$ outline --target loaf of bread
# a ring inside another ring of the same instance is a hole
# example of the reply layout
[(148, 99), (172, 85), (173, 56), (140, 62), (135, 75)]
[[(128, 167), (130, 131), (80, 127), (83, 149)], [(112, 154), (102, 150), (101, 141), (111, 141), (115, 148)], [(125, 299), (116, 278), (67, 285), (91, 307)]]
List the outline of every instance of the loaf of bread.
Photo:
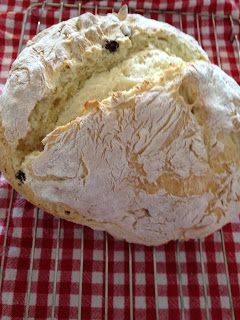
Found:
[(223, 226), (240, 213), (240, 89), (237, 83), (216, 66), (210, 63), (206, 54), (193, 38), (165, 23), (147, 19), (139, 15), (129, 14), (125, 5), (118, 14), (99, 16), (88, 13), (53, 26), (34, 37), (14, 62), (0, 99), (0, 168), (10, 184), (31, 203), (56, 216), (97, 229), (106, 231), (118, 238), (147, 245), (158, 245), (172, 240), (205, 237)]

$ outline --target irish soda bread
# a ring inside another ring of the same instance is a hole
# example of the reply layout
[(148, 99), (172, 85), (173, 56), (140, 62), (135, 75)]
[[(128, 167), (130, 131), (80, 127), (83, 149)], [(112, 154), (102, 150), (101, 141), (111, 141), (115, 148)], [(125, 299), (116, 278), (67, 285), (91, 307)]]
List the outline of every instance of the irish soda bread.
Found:
[(240, 89), (236, 82), (217, 67), (210, 63), (206, 54), (193, 38), (164, 23), (129, 14), (125, 5), (119, 13), (97, 16), (88, 13), (53, 26), (34, 37), (14, 62), (0, 101), (0, 162), (1, 170), (13, 187), (35, 205), (59, 217), (97, 229), (105, 230), (114, 236), (133, 242), (149, 245), (158, 245), (174, 239), (186, 239), (206, 236), (218, 229), (240, 213)]

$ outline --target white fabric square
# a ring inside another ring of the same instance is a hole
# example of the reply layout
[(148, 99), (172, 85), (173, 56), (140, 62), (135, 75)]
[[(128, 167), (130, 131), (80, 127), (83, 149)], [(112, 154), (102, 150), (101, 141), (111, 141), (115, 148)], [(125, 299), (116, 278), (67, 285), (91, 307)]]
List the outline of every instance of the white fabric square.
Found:
[(158, 296), (158, 301), (159, 309), (168, 309), (168, 298), (164, 296), (160, 296), (159, 298)]
[(47, 299), (48, 299), (47, 304), (48, 306), (52, 306), (52, 294), (48, 294)]
[(221, 307), (223, 308), (230, 309), (230, 307), (229, 296), (222, 296), (220, 297)]
[(9, 64), (10, 66), (12, 59), (10, 58), (4, 58), (4, 64)]
[(40, 259), (41, 255), (41, 248), (35, 248), (34, 255), (34, 259)]
[(174, 10), (180, 10), (182, 7), (182, 1), (176, 1), (174, 4)]
[(91, 303), (91, 307), (96, 308), (102, 308), (102, 296), (98, 295), (93, 295), (92, 298)]
[(135, 307), (138, 309), (146, 309), (146, 297), (144, 296), (136, 296), (135, 299)]
[(124, 309), (124, 297), (120, 296), (114, 296), (113, 301), (113, 307), (117, 309)]
[(80, 226), (76, 226), (78, 227), (74, 228), (74, 239), (81, 239), (82, 237), (82, 228), (81, 230)]
[(80, 259), (81, 257), (81, 249), (73, 249), (73, 259)]
[(80, 271), (72, 271), (71, 275), (71, 279), (72, 283), (79, 283), (79, 281)]
[(102, 261), (103, 259), (103, 250), (94, 250), (93, 253), (93, 260), (98, 260)]
[(13, 297), (14, 293), (12, 292), (3, 292), (2, 295), (2, 304), (5, 305), (12, 305), (13, 303)]
[(188, 283), (188, 274), (184, 273), (182, 273), (182, 285), (186, 285), (187, 287)]
[[(11, 46), (7, 46), (9, 45), (5, 46), (4, 51), (6, 53), (12, 53), (13, 51), (13, 47)], [(1, 78), (5, 78), (5, 75), (2, 71), (1, 74)]]
[(8, 197), (8, 189), (6, 188), (1, 188), (0, 191), (0, 199), (7, 199)]
[(145, 273), (136, 273), (135, 276), (136, 285), (146, 285), (146, 277)]
[(1, 10), (2, 12), (7, 11), (8, 7), (8, 5), (1, 4)]
[(54, 270), (50, 270), (49, 273), (49, 282), (54, 282), (54, 275), (55, 271)]
[(167, 277), (166, 273), (158, 273), (157, 275), (157, 279), (158, 285), (165, 285), (163, 286), (167, 285)]
[(59, 294), (56, 294), (55, 306), (59, 306)]
[(12, 217), (16, 217), (14, 218), (18, 217), (22, 217), (23, 215), (23, 208), (18, 207), (14, 207), (12, 211)]
[(73, 307), (78, 307), (79, 303), (79, 295), (77, 294), (71, 294), (70, 297), (70, 306)]
[(103, 240), (104, 238), (104, 232), (102, 231), (95, 230), (94, 233), (94, 239), (97, 240)]
[(145, 253), (142, 251), (136, 251), (135, 254), (135, 261), (138, 262), (145, 262)]
[[(233, 233), (233, 238), (234, 242), (239, 243), (240, 243), (240, 232), (233, 232), (232, 235)], [(240, 254), (238, 254), (239, 259), (240, 258)], [(236, 256), (237, 258), (237, 255)]]
[(53, 247), (52, 250), (51, 255), (51, 259), (55, 261), (56, 255), (56, 247)]
[(223, 255), (222, 251), (218, 252), (215, 252), (215, 257), (216, 263), (224, 263), (223, 256)]
[(152, 6), (151, 2), (145, 2), (144, 0), (144, 8), (147, 9), (151, 9), (152, 7)]
[(7, 268), (5, 272), (5, 275), (4, 280), (6, 280), (15, 281), (16, 279), (17, 270), (15, 269), (9, 269)]
[[(185, 309), (189, 309), (189, 297), (184, 296), (183, 299), (184, 303), (184, 307)], [(180, 301), (178, 302), (180, 303)], [(180, 306), (180, 304), (178, 305)]]
[(165, 252), (161, 251), (157, 252), (159, 251), (156, 251), (156, 261), (160, 263), (165, 263), (166, 261), (166, 257)]
[(36, 237), (42, 239), (43, 237), (43, 229), (44, 228), (41, 227), (37, 228), (37, 232)]
[[(0, 219), (4, 219), (6, 216), (8, 212), (6, 209), (7, 208), (0, 208)], [(0, 226), (0, 234), (2, 234), (3, 230), (5, 230), (5, 227), (4, 229), (3, 225), (2, 223)]]
[(114, 285), (123, 285), (124, 283), (124, 273), (114, 273)]
[(103, 273), (101, 272), (92, 272), (92, 283), (95, 284), (102, 284), (103, 282)]
[(1, 236), (4, 232), (5, 228), (1, 225), (0, 226), (0, 234)]
[(218, 284), (221, 285), (227, 285), (227, 283), (226, 274), (220, 273), (221, 274), (217, 274)]
[(114, 254), (114, 261), (119, 262), (120, 261), (124, 261), (124, 252), (122, 251), (115, 251)]
[[(200, 298), (200, 307), (201, 309), (205, 309), (206, 307), (205, 298), (206, 297), (202, 296)], [(211, 298), (210, 300), (209, 296), (208, 294), (207, 301), (209, 309), (211, 308)]]
[(39, 270), (33, 270), (32, 275), (32, 282), (37, 282), (39, 277)]
[[(197, 274), (197, 276), (199, 285), (203, 286), (203, 278), (202, 273), (203, 272)], [(206, 285), (207, 285), (209, 284), (208, 275), (206, 271), (206, 266), (205, 268), (205, 272), (204, 276)]]
[(37, 294), (35, 293), (31, 293), (30, 296), (29, 305), (32, 306), (36, 306), (36, 302)]
[(186, 252), (184, 251), (180, 251), (179, 254), (181, 264), (182, 263), (186, 263)]
[(59, 248), (59, 260), (62, 260), (62, 248)]
[(19, 247), (11, 246), (10, 245), (8, 253), (8, 257), (16, 258), (17, 256), (17, 259), (20, 255), (20, 249)]

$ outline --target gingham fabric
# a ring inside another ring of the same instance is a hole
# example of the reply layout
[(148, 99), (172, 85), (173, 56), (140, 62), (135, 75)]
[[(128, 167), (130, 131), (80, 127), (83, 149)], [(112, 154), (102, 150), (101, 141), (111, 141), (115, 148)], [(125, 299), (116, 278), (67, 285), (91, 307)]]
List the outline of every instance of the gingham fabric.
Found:
[[(82, 239), (82, 227), (62, 220), (59, 230), (59, 220), (40, 210), (37, 223), (35, 249), (33, 258), (31, 286), (29, 286), (29, 271), (31, 267), (31, 254), (36, 214), (36, 209), (21, 196), (15, 193), (10, 217), (3, 268), (0, 302), (0, 319), (25, 319), (28, 310), (28, 319), (77, 319), (81, 311), (81, 319), (105, 319), (106, 253), (108, 258), (107, 297), (107, 319), (131, 319), (131, 309), (133, 319), (157, 319), (156, 310), (158, 306), (158, 319), (182, 319), (181, 300), (178, 272), (180, 265), (181, 273), (182, 293), (185, 319), (203, 319), (207, 318), (199, 245), (199, 241), (179, 242), (179, 266), (176, 254), (176, 242), (171, 242), (166, 245), (156, 247), (156, 280), (154, 276), (154, 261), (153, 248), (132, 244), (131, 249), (127, 243), (108, 236), (107, 243), (105, 233), (94, 231), (85, 227), (83, 252), (81, 251)], [(202, 243), (208, 306), (210, 319), (232, 319), (231, 308), (220, 231), (204, 239)], [(11, 64), (16, 57), (26, 8), (38, 1), (14, 1), (0, 0), (0, 92), (5, 84)], [(178, 14), (159, 14), (150, 10), (186, 11), (194, 13), (204, 12), (231, 15), (236, 18), (240, 16), (239, 4), (230, 0), (213, 2), (206, 1), (151, 1), (125, 1), (131, 8), (148, 9), (146, 15), (154, 19), (164, 20), (180, 29), (180, 18)], [(226, 225), (223, 230), (233, 306), (236, 319), (240, 319), (240, 222), (237, 218), (234, 223)], [(230, 19), (216, 19), (216, 32), (220, 54), (220, 61), (222, 68), (239, 82), (239, 59), (236, 42), (230, 43), (229, 38), (231, 27)], [(46, 5), (39, 20), (41, 6), (34, 6), (29, 12), (25, 28), (23, 45), (36, 33), (38, 20), (41, 22), (40, 31), (58, 22), (61, 10), (59, 8)], [(8, 211), (12, 189), (0, 172), (0, 253), (2, 253), (7, 227)], [(207, 52), (212, 62), (218, 63), (212, 17), (208, 18), (199, 17), (201, 44)], [(182, 20), (183, 30), (198, 39), (197, 24), (195, 15), (183, 15)], [(86, 2), (90, 5), (97, 5), (96, 9), (99, 14), (107, 13), (100, 6), (114, 6), (112, 1)], [(63, 7), (62, 16), (63, 20), (76, 16), (79, 10)], [(55, 269), (58, 232), (60, 230), (59, 257), (56, 274)], [(234, 22), (233, 34), (239, 36), (239, 24)], [(81, 261), (83, 262), (82, 285), (80, 279)], [(30, 288), (29, 309), (26, 308), (28, 292)], [(119, 8), (122, 3), (114, 1), (115, 8)], [(54, 281), (56, 275), (56, 295), (54, 295)], [(157, 296), (155, 290), (155, 283), (157, 283)], [(77, 2), (64, 1), (64, 4)], [(130, 292), (132, 288), (132, 299)]]

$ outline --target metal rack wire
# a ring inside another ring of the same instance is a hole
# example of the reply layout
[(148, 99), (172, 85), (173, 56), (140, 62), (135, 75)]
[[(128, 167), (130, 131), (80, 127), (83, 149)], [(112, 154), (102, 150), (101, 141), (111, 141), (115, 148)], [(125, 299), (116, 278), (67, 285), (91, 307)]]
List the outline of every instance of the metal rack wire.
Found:
[[(217, 57), (218, 66), (221, 67), (221, 63), (220, 56), (218, 38), (216, 28), (216, 19), (229, 19), (231, 26), (229, 40), (231, 43), (236, 42), (239, 65), (240, 65), (240, 53), (238, 36), (233, 32), (235, 23), (240, 24), (240, 20), (226, 15), (202, 13), (179, 12), (159, 10), (143, 9), (137, 9), (129, 8), (130, 12), (142, 13), (147, 14), (153, 13), (162, 14), (164, 18), (166, 14), (179, 15), (179, 26), (182, 31), (182, 17), (185, 15), (194, 15), (196, 21), (198, 41), (201, 46), (201, 40), (199, 22), (199, 17), (207, 17), (211, 19), (214, 32), (215, 45)], [(76, 9), (76, 13), (80, 16), (82, 8), (88, 10), (92, 10), (97, 14), (100, 9), (113, 12), (119, 8), (110, 7), (106, 6), (104, 7), (84, 5), (80, 3), (75, 4), (55, 3), (47, 3), (46, 1), (42, 3), (36, 3), (30, 6), (25, 12), (19, 45), (18, 54), (22, 51), (23, 40), (28, 16), (34, 8), (40, 8), (36, 34), (40, 31), (41, 20), (44, 10), (48, 7), (60, 9), (59, 23), (62, 21), (63, 11), (66, 8), (72, 8)], [(30, 298), (34, 256), (35, 248), (35, 244), (38, 225), (39, 209), (35, 208), (35, 218), (31, 251), (30, 266), (28, 277), (28, 283), (26, 303), (25, 319), (28, 319), (29, 305)], [(55, 266), (51, 316), (54, 320), (56, 300), (56, 295), (57, 279), (59, 256), (59, 246), (61, 234), (61, 219), (58, 219), (57, 244), (55, 258)], [(7, 245), (9, 225), (11, 215), (13, 207), (13, 202), (15, 191), (12, 189), (7, 219), (6, 230), (4, 240), (0, 273), (0, 292), (1, 292), (6, 251)], [(229, 299), (231, 314), (231, 318), (235, 319), (233, 303), (228, 267), (223, 231), (221, 229), (220, 234), (222, 246), (222, 251), (224, 262), (227, 284)], [(203, 258), (202, 240), (198, 239), (200, 258), (204, 296), (206, 315), (206, 319), (210, 319), (209, 308), (209, 297), (207, 292), (206, 277)], [(180, 298), (181, 318), (185, 319), (181, 265), (179, 246), (179, 241), (176, 241), (176, 259), (177, 263), (178, 279)], [(79, 289), (78, 310), (78, 319), (82, 319), (82, 309), (81, 311), (82, 299), (83, 269), (84, 261), (83, 257), (84, 247), (84, 226), (82, 229), (80, 267)], [(105, 302), (104, 319), (108, 320), (108, 267), (109, 263), (108, 256), (108, 236), (106, 233), (105, 248)], [(132, 247), (129, 243), (129, 287), (130, 309), (130, 319), (133, 320), (133, 283), (132, 260)], [(158, 285), (157, 268), (157, 252), (153, 246), (154, 285), (155, 293), (156, 319), (159, 320), (159, 315)], [(120, 3), (115, 4), (119, 6)]]

